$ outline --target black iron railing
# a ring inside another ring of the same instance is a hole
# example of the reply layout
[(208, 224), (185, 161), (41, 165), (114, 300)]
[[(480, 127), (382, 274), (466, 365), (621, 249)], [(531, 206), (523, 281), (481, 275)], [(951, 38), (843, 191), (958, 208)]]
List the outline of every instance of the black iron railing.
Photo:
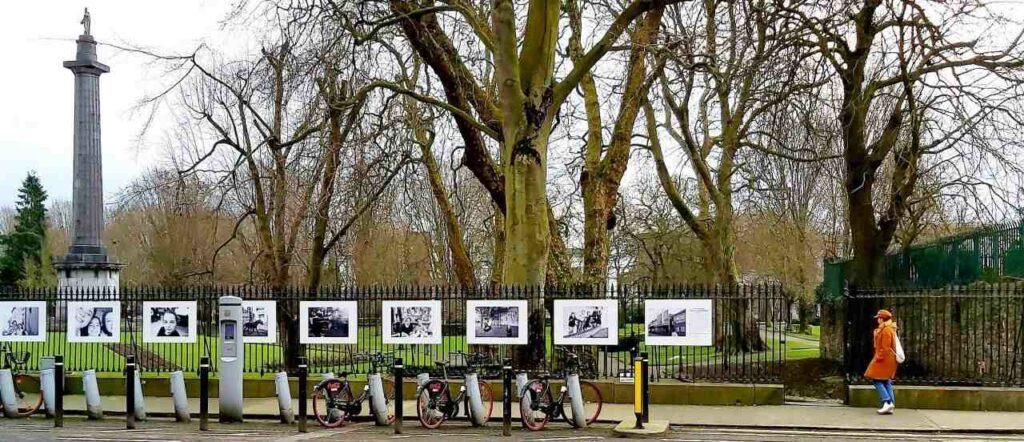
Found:
[(898, 369), (897, 381), (903, 384), (984, 386), (1024, 386), (1024, 287), (1014, 284), (979, 284), (975, 285), (929, 289), (897, 288), (847, 289), (844, 299), (846, 315), (846, 348), (844, 357), (848, 380), (853, 383), (865, 382), (863, 374), (873, 355), (873, 330), (877, 324), (873, 317), (879, 308), (892, 311), (907, 359)]
[[(572, 351), (583, 355), (584, 375), (591, 378), (613, 378), (630, 371), (631, 351), (649, 352), (654, 380), (673, 379), (691, 381), (779, 383), (785, 361), (789, 303), (778, 285), (695, 286), (664, 286), (623, 285), (615, 287), (512, 287), (468, 289), (452, 287), (328, 287), (312, 293), (300, 288), (279, 290), (251, 287), (124, 287), (116, 294), (95, 290), (60, 291), (12, 289), (0, 292), (0, 301), (46, 301), (47, 331), (46, 341), (6, 343), (12, 350), (30, 352), (27, 370), (38, 369), (41, 356), (63, 355), (69, 373), (92, 369), (102, 372), (121, 372), (127, 355), (134, 355), (142, 372), (163, 373), (175, 370), (198, 372), (200, 357), (209, 356), (213, 373), (218, 367), (217, 305), (219, 296), (232, 295), (247, 300), (276, 300), (279, 336), (275, 343), (245, 344), (244, 371), (259, 375), (290, 369), (282, 333), (288, 326), (293, 334), (298, 332), (298, 306), (301, 301), (349, 300), (358, 302), (357, 344), (300, 344), (297, 354), (307, 357), (310, 371), (366, 373), (371, 368), (363, 354), (382, 352), (390, 358), (402, 358), (409, 373), (435, 369), (434, 361), (449, 360), (454, 374), (467, 365), (465, 353), (482, 352), (491, 355), (495, 366), (483, 368), (483, 376), (499, 376), (501, 360), (512, 357), (514, 365), (557, 373), (562, 370), (562, 361), (552, 333), (552, 307), (555, 299), (613, 299), (618, 307), (617, 346), (572, 346)], [(529, 316), (528, 329), (543, 330), (543, 343), (531, 343), (543, 360), (525, 361), (519, 346), (466, 344), (466, 301), (487, 299), (524, 300), (544, 314)], [(644, 301), (650, 299), (710, 299), (713, 305), (714, 341), (708, 346), (647, 346), (644, 341)], [(436, 300), (442, 303), (442, 342), (438, 344), (382, 344), (382, 300)], [(72, 343), (67, 341), (67, 301), (119, 301), (121, 306), (120, 343)], [(196, 340), (190, 343), (163, 343), (143, 342), (144, 327), (152, 327), (142, 304), (154, 301), (196, 301)]]

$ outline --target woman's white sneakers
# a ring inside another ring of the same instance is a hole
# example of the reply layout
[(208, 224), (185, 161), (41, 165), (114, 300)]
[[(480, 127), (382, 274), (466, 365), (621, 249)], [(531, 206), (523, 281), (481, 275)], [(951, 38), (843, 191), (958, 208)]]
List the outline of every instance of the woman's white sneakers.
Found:
[(895, 406), (893, 402), (889, 402), (885, 404), (878, 411), (877, 409), (877, 413), (881, 415), (890, 415), (894, 413)]

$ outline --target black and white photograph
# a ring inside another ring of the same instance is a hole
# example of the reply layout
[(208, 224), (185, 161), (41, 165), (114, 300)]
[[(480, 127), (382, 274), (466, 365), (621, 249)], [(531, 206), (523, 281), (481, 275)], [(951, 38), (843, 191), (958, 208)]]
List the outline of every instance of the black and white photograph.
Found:
[(618, 308), (616, 300), (575, 299), (577, 300), (554, 300), (554, 344), (559, 345), (615, 345), (618, 341)]
[(442, 344), (441, 327), (441, 301), (423, 300), (425, 301), (382, 301), (383, 325), (383, 344)]
[(693, 346), (712, 345), (711, 300), (675, 299), (663, 299), (661, 300), (646, 300), (644, 304), (645, 314), (644, 320), (646, 336), (645, 343), (653, 346), (662, 345)]
[(192, 343), (196, 341), (197, 325), (197, 303), (193, 301), (149, 301), (143, 303), (143, 316), (144, 328), (143, 341), (153, 343)]
[(357, 342), (357, 301), (301, 301), (300, 306), (300, 342), (306, 344), (353, 344)]
[(467, 304), (467, 344), (527, 345), (527, 300), (469, 300)]
[(44, 342), (46, 326), (46, 306), (44, 301), (13, 301), (9, 302), (0, 302), (0, 341), (13, 342)]
[(242, 306), (242, 326), (244, 343), (277, 343), (276, 307), (275, 301), (243, 301)]
[(98, 343), (117, 343), (120, 339), (120, 302), (114, 301), (75, 301), (66, 303), (68, 324), (67, 329), (67, 342)]

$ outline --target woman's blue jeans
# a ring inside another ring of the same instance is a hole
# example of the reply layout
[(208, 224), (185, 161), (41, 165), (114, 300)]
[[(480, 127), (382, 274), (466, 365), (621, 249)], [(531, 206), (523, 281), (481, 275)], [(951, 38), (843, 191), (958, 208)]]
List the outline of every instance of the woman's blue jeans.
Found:
[(872, 382), (879, 394), (882, 404), (890, 402), (894, 403), (894, 396), (892, 380), (873, 380)]

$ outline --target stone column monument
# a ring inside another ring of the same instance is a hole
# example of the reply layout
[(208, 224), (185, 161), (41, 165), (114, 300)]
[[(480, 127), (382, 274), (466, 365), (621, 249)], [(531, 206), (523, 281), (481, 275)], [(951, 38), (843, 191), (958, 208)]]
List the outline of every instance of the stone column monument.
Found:
[(102, 234), (104, 226), (99, 78), (103, 74), (109, 72), (109, 67), (97, 61), (96, 42), (91, 33), (91, 18), (86, 8), (83, 19), (84, 33), (77, 38), (77, 54), (75, 60), (65, 61), (62, 65), (73, 72), (75, 79), (74, 116), (73, 216), (73, 238), (67, 254), (55, 264), (61, 288), (107, 288), (116, 293), (119, 286), (119, 272), (122, 265), (116, 262), (109, 256), (102, 242)]

